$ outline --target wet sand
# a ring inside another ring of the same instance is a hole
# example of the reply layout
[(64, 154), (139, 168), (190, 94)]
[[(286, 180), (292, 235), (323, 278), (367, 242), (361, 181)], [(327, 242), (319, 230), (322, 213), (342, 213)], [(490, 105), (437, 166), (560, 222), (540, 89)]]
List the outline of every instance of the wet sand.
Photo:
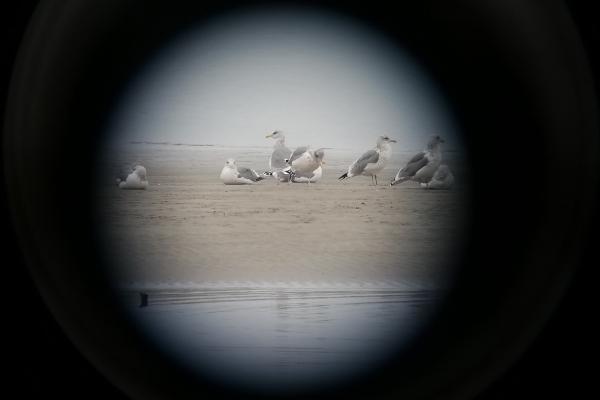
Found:
[(150, 303), (148, 307), (138, 308), (133, 305), (130, 310), (140, 324), (151, 332), (158, 344), (179, 360), (203, 375), (221, 381), (229, 387), (235, 386), (244, 391), (266, 391), (272, 394), (282, 391), (300, 392), (317, 386), (334, 384), (350, 375), (360, 373), (375, 368), (399, 347), (416, 334), (435, 301), (428, 291), (400, 291), (392, 289), (364, 288), (303, 288), (299, 287), (255, 288), (237, 288), (205, 287), (197, 289), (162, 289), (149, 291)]
[[(261, 172), (268, 168), (269, 147), (235, 148), (230, 147), (141, 144), (130, 144), (107, 154), (107, 163), (101, 170), (99, 198), (100, 220), (106, 227), (107, 246), (115, 259), (114, 278), (119, 285), (142, 285), (211, 282), (301, 282), (378, 282), (426, 287), (443, 285), (448, 260), (452, 258), (462, 231), (465, 184), (461, 182), (463, 166), (458, 155), (446, 155), (446, 161), (454, 172), (458, 183), (453, 189), (446, 191), (426, 191), (410, 181), (390, 188), (389, 183), (399, 167), (409, 159), (414, 151), (396, 152), (388, 166), (379, 177), (379, 186), (372, 186), (370, 177), (357, 177), (344, 181), (336, 180), (361, 151), (326, 149), (323, 179), (315, 184), (278, 184), (272, 179), (246, 186), (226, 186), (218, 178), (225, 159), (235, 157), (239, 165), (251, 167)], [(137, 160), (147, 167), (150, 185), (146, 191), (124, 191), (115, 187), (113, 174), (120, 165)]]

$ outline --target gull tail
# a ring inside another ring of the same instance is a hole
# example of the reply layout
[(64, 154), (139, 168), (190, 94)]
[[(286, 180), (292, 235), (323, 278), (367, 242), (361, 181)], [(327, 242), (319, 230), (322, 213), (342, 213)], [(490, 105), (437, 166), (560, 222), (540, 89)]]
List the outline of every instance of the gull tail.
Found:
[(347, 178), (348, 178), (348, 173), (345, 173), (339, 177), (338, 180), (343, 180)]
[(401, 178), (393, 179), (390, 185), (391, 186), (401, 183), (409, 179), (410, 178), (402, 177)]

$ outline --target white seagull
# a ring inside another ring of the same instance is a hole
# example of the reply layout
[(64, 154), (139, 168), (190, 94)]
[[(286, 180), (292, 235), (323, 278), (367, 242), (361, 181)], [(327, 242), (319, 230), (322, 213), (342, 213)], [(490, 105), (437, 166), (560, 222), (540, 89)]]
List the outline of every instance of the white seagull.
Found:
[(443, 164), (438, 168), (430, 181), (426, 183), (421, 183), (421, 186), (427, 189), (450, 189), (454, 182), (454, 177), (447, 165)]
[(391, 139), (387, 136), (380, 136), (377, 141), (377, 144), (375, 148), (366, 152), (349, 166), (348, 171), (337, 179), (341, 180), (359, 175), (371, 176), (372, 181), (377, 185), (377, 179), (376, 175), (384, 168), (391, 156), (392, 152), (390, 143), (395, 143), (396, 140)]
[[(324, 164), (324, 148), (313, 150), (306, 146), (304, 146), (296, 149), (291, 155), (288, 161), (287, 160), (288, 167), (281, 172), (291, 174), (291, 182), (297, 177), (306, 176), (312, 174)], [(310, 183), (311, 179), (306, 181)]]
[(231, 158), (227, 160), (225, 165), (220, 174), (220, 179), (227, 185), (233, 185), (252, 184), (261, 180), (265, 179), (255, 171), (251, 169), (244, 167), (238, 167), (235, 160)]
[(118, 186), (122, 189), (126, 189), (143, 190), (147, 188), (149, 184), (147, 178), (147, 173), (146, 168), (140, 165), (136, 165), (131, 173), (127, 175), (126, 179), (118, 178), (117, 181)]
[(428, 183), (432, 178), (441, 163), (442, 157), (440, 146), (444, 141), (441, 137), (436, 135), (431, 137), (425, 149), (412, 157), (409, 161), (406, 166), (400, 169), (391, 183), (393, 185), (403, 182), (407, 180), (412, 180), (421, 183)]
[(290, 149), (285, 146), (285, 137), (281, 131), (275, 131), (272, 133), (264, 137), (269, 138), (276, 139), (273, 147), (273, 151), (269, 159), (269, 172), (265, 172), (265, 175), (273, 176), (275, 178), (280, 182), (287, 182), (290, 178), (290, 174), (282, 172), (282, 170), (288, 167), (287, 161), (292, 153)]

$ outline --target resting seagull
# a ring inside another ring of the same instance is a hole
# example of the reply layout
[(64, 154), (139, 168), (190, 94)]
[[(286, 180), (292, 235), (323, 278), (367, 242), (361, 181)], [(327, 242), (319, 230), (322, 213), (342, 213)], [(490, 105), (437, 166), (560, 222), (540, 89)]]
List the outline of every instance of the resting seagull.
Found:
[(376, 148), (366, 152), (348, 167), (348, 172), (337, 178), (341, 180), (359, 175), (371, 176), (373, 184), (373, 180), (377, 186), (377, 180), (376, 175), (384, 168), (391, 156), (392, 152), (390, 143), (395, 143), (396, 140), (391, 139), (387, 136), (380, 136), (377, 141)]
[[(289, 160), (287, 161), (288, 167), (282, 171), (291, 175), (291, 181), (293, 181), (296, 177), (305, 176), (313, 173), (324, 164), (324, 148), (313, 150), (306, 146), (304, 146), (296, 149), (291, 155)], [(306, 181), (310, 184), (310, 179)]]
[(309, 173), (299, 172), (295, 174), (292, 180), (295, 183), (312, 183), (316, 182), (320, 180), (322, 176), (322, 168), (320, 165), (317, 169)]
[(454, 177), (447, 165), (443, 164), (438, 168), (430, 181), (426, 183), (421, 183), (421, 186), (427, 189), (450, 189), (454, 181)]
[(146, 189), (148, 185), (147, 174), (146, 168), (140, 165), (136, 165), (131, 173), (124, 179), (118, 178), (117, 180), (119, 188), (123, 189), (127, 189), (142, 190)]
[(432, 178), (435, 172), (438, 168), (441, 162), (442, 156), (440, 146), (445, 141), (439, 136), (432, 136), (427, 145), (426, 149), (413, 156), (407, 164), (407, 165), (399, 170), (391, 184), (394, 185), (408, 180), (412, 180), (421, 183), (428, 183)]
[(244, 167), (238, 167), (234, 159), (228, 159), (224, 167), (221, 172), (220, 179), (227, 185), (233, 185), (252, 184), (261, 180), (265, 179), (255, 171), (251, 169)]
[(282, 172), (282, 170), (288, 167), (287, 161), (290, 157), (292, 151), (285, 146), (285, 136), (279, 131), (275, 131), (265, 137), (275, 139), (275, 142), (273, 147), (273, 151), (269, 160), (269, 172), (265, 173), (265, 175), (270, 175), (276, 178), (280, 182), (287, 182), (290, 178), (289, 174)]

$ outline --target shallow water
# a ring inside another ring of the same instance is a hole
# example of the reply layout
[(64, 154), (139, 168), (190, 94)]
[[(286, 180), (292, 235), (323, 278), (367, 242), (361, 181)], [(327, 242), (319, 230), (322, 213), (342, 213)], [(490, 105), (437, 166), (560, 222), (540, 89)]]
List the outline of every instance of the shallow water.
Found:
[(274, 287), (244, 287), (156, 288), (142, 291), (149, 295), (148, 307), (137, 307), (139, 291), (127, 291), (131, 312), (163, 349), (193, 369), (205, 375), (242, 388), (272, 390), (288, 390), (305, 389), (316, 385), (333, 384), (337, 381), (374, 368), (413, 336), (424, 321), (438, 294), (432, 291), (391, 286), (383, 287), (376, 285), (351, 286), (340, 284), (331, 286), (307, 287), (289, 285)]

